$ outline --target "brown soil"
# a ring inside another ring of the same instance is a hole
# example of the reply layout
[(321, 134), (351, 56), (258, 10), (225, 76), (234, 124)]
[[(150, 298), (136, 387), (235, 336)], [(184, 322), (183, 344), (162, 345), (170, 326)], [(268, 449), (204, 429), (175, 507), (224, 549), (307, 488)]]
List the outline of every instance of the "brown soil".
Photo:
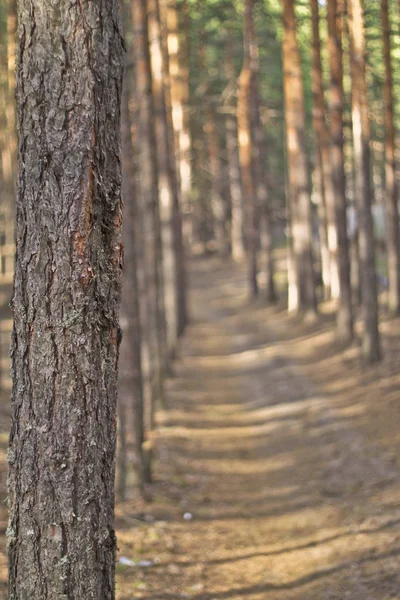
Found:
[[(246, 299), (244, 270), (211, 259), (193, 261), (191, 279), (192, 323), (182, 341), (173, 376), (167, 383), (167, 410), (158, 414), (156, 480), (150, 490), (153, 501), (147, 504), (131, 501), (117, 505), (119, 558), (152, 561), (148, 567), (117, 565), (117, 600), (240, 600), (400, 600), (400, 406), (398, 395), (400, 376), (400, 320), (383, 321), (385, 360), (378, 367), (363, 369), (359, 363), (357, 344), (344, 351), (335, 345), (330, 307), (317, 323), (303, 325), (280, 308), (268, 309), (261, 302), (250, 305)], [(5, 591), (5, 556), (3, 543), (0, 558), (2, 584)], [(9, 420), (5, 409), (0, 440), (5, 443)], [(5, 524), (4, 503), (0, 519)]]
[(118, 600), (148, 600), (190, 598), (197, 600), (386, 600), (400, 598), (400, 470), (398, 461), (400, 442), (400, 406), (398, 401), (400, 332), (399, 321), (387, 321), (384, 325), (386, 360), (376, 368), (363, 369), (359, 363), (357, 345), (343, 352), (335, 345), (330, 311), (315, 324), (303, 325), (282, 310), (247, 304), (243, 270), (211, 260), (195, 262), (191, 277), (192, 323), (181, 346), (174, 377), (168, 383), (168, 410), (159, 417), (157, 481), (153, 486), (154, 503), (139, 508), (130, 502), (118, 507), (120, 555), (136, 560), (151, 560), (154, 566), (143, 568), (118, 565)]

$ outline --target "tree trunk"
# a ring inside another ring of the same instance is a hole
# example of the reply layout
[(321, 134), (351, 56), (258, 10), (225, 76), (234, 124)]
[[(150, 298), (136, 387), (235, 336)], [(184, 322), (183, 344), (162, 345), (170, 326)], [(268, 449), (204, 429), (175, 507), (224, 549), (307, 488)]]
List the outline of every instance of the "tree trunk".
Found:
[(385, 71), (384, 92), (385, 114), (385, 193), (387, 224), (387, 246), (389, 289), (388, 303), (390, 312), (395, 315), (400, 314), (400, 276), (399, 253), (399, 217), (397, 201), (395, 146), (395, 130), (393, 118), (393, 84), (391, 58), (391, 51), (389, 17), (388, 0), (381, 0), (381, 14), (383, 37)]
[(148, 352), (150, 361), (151, 391), (150, 397), (145, 404), (146, 450), (146, 464), (145, 475), (146, 481), (150, 480), (151, 435), (154, 425), (155, 402), (163, 398), (163, 376), (167, 361), (166, 343), (167, 337), (164, 304), (162, 245), (158, 190), (158, 165), (154, 124), (154, 112), (147, 18), (146, 0), (140, 0), (132, 3), (132, 22), (134, 35), (135, 85), (138, 105), (139, 127), (138, 133), (139, 147), (139, 163), (140, 177), (138, 183), (138, 192), (144, 215), (144, 254), (146, 274), (147, 294)]
[[(173, 239), (176, 265), (177, 287), (176, 291), (177, 297), (177, 332), (178, 336), (182, 335), (188, 322), (187, 289), (186, 262), (183, 235), (183, 223), (182, 208), (184, 205), (180, 196), (181, 191), (180, 186), (181, 181), (177, 163), (172, 158), (177, 156), (178, 148), (174, 129), (173, 116), (173, 104), (171, 84), (171, 71), (176, 70), (176, 65), (177, 55), (175, 51), (172, 54), (172, 66), (170, 58), (168, 39), (168, 0), (158, 0), (159, 4), (161, 33), (161, 45), (164, 65), (163, 78), (168, 127), (169, 145), (171, 153), (169, 164), (171, 171), (170, 178), (173, 178), (178, 189), (178, 192), (173, 194), (173, 212), (172, 216), (173, 228)], [(176, 89), (174, 90), (174, 102), (175, 98)], [(191, 230), (192, 224), (189, 229)]]
[(283, 41), (284, 86), (285, 106), (286, 144), (288, 175), (288, 189), (293, 245), (293, 252), (295, 275), (295, 282), (297, 289), (297, 302), (294, 306), (295, 311), (299, 313), (315, 314), (317, 309), (316, 301), (312, 254), (311, 208), (305, 136), (305, 118), (302, 77), (299, 50), (296, 37), (296, 27), (294, 7), (294, 0), (284, 0), (283, 7), (284, 36)]
[(352, 110), (356, 192), (359, 220), (359, 245), (361, 268), (361, 282), (362, 304), (364, 327), (362, 342), (362, 359), (369, 364), (380, 359), (380, 342), (378, 324), (378, 312), (377, 285), (374, 258), (373, 224), (371, 211), (372, 199), (372, 188), (370, 178), (370, 130), (368, 113), (367, 92), (364, 51), (365, 47), (363, 16), (360, 0), (348, 0), (349, 27), (352, 83)]
[(13, 301), (14, 324), (12, 347), (13, 374), (12, 423), (8, 456), (9, 464), (9, 599), (114, 598), (115, 547), (114, 520), (114, 483), (118, 344), (120, 336), (118, 322), (122, 254), (119, 139), (122, 72), (122, 42), (119, 30), (117, 1), (95, 1), (66, 6), (47, 2), (41, 3), (40, 10), (33, 11), (31, 2), (21, 0), (18, 5), (19, 37), (17, 84), (19, 143), (17, 218), (17, 257)]
[(206, 134), (208, 153), (208, 167), (211, 183), (211, 206), (213, 215), (214, 235), (217, 248), (222, 256), (226, 256), (228, 253), (226, 225), (227, 219), (225, 203), (224, 199), (222, 195), (221, 186), (222, 181), (221, 176), (221, 164), (219, 144), (217, 128), (214, 115), (211, 106), (206, 106), (206, 121), (204, 129)]
[(227, 79), (230, 92), (227, 98), (227, 103), (225, 121), (225, 129), (227, 157), (229, 178), (229, 186), (231, 201), (231, 226), (230, 233), (231, 251), (233, 259), (237, 262), (241, 262), (245, 256), (245, 251), (243, 241), (243, 232), (244, 228), (243, 217), (243, 194), (240, 170), (240, 165), (238, 149), (238, 141), (237, 122), (235, 113), (236, 87), (236, 77), (233, 63), (232, 46), (232, 40), (229, 28), (227, 31), (227, 40), (225, 56), (225, 74)]
[(261, 122), (258, 76), (259, 71), (258, 58), (258, 48), (256, 48), (257, 56), (256, 67), (253, 78), (252, 93), (252, 126), (253, 148), (253, 175), (256, 187), (258, 217), (260, 221), (259, 232), (260, 230), (260, 243), (263, 253), (263, 258), (265, 281), (265, 298), (268, 304), (274, 304), (277, 299), (274, 282), (273, 236), (272, 231), (271, 213), (267, 183), (267, 175), (266, 171), (267, 167), (265, 160), (267, 155), (265, 138), (262, 121)]
[[(321, 58), (321, 49), (319, 27), (319, 7), (318, 0), (311, 0), (313, 37), (312, 58), (312, 76), (313, 110), (314, 150), (314, 190), (318, 197), (319, 243), (320, 243), (321, 271), (325, 299), (329, 299), (331, 295), (331, 271), (333, 267), (329, 248), (326, 188), (326, 184), (330, 184), (330, 178), (324, 179), (324, 158), (326, 159), (329, 152), (325, 116), (325, 106)], [(328, 189), (332, 196), (328, 200), (333, 204), (332, 197), (333, 190)], [(333, 221), (334, 233), (336, 235), (336, 223)], [(332, 255), (332, 260), (336, 263), (336, 257)], [(328, 168), (330, 165), (330, 160), (328, 160)]]
[(129, 103), (130, 92), (128, 70), (128, 65), (125, 69), (125, 79), (122, 95), (121, 111), (122, 153), (124, 216), (123, 232), (124, 254), (124, 263), (121, 314), (122, 340), (120, 352), (119, 401), (119, 430), (118, 491), (120, 499), (124, 500), (128, 489), (132, 487), (143, 496), (144, 489), (143, 468), (143, 451), (144, 433), (143, 410), (144, 399), (143, 392), (141, 334), (141, 326), (137, 270), (136, 233), (138, 226), (138, 215), (134, 176), (134, 154), (132, 142)]
[(245, 205), (246, 248), (248, 267), (248, 282), (250, 296), (254, 298), (258, 293), (257, 273), (258, 269), (257, 247), (256, 190), (253, 178), (253, 155), (251, 121), (252, 58), (254, 41), (253, 10), (253, 0), (246, 0), (243, 31), (244, 37), (244, 59), (239, 81), (239, 90), (237, 111), (239, 150)]
[(174, 206), (179, 206), (179, 193), (175, 167), (174, 154), (171, 150), (170, 138), (168, 128), (168, 119), (165, 88), (164, 83), (166, 71), (161, 43), (161, 32), (160, 13), (158, 0), (147, 0), (152, 74), (152, 84), (155, 113), (155, 123), (157, 154), (159, 171), (158, 175), (163, 247), (165, 294), (165, 301), (167, 320), (167, 335), (169, 352), (171, 353), (175, 350), (176, 342), (179, 332), (178, 325), (179, 316), (178, 303), (179, 287), (180, 283), (177, 268), (177, 257), (175, 253), (174, 234)]
[(192, 145), (190, 125), (190, 103), (189, 68), (190, 46), (190, 30), (189, 7), (188, 0), (183, 0), (181, 5), (182, 9), (182, 26), (179, 60), (182, 109), (182, 131), (180, 135), (180, 179), (181, 187), (180, 191), (182, 207), (182, 211), (184, 216), (184, 230), (185, 238), (190, 243), (192, 232), (191, 214), (192, 212), (191, 200), (192, 174)]
[(339, 292), (337, 316), (337, 334), (339, 339), (344, 342), (349, 342), (353, 336), (353, 326), (350, 269), (348, 236), (347, 229), (345, 175), (344, 160), (343, 109), (343, 86), (342, 21), (343, 10), (341, 0), (328, 0), (327, 8), (328, 14), (329, 50), (331, 83), (330, 92), (330, 113), (332, 146), (331, 153), (332, 175), (335, 198), (338, 260), (339, 274)]

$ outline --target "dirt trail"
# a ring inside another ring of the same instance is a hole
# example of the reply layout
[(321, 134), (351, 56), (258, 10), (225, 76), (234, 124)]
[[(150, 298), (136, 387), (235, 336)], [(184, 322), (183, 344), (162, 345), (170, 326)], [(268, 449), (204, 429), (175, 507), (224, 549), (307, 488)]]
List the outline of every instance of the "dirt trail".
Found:
[[(385, 600), (400, 599), (400, 480), (396, 452), (399, 435), (392, 426), (392, 445), (381, 430), (386, 428), (386, 421), (373, 430), (371, 411), (359, 380), (355, 384), (353, 349), (346, 355), (332, 351), (330, 326), (305, 329), (278, 310), (246, 306), (244, 274), (240, 271), (211, 261), (196, 263), (191, 277), (192, 323), (181, 347), (173, 378), (167, 384), (168, 409), (162, 417), (158, 433), (159, 457), (151, 505), (141, 507), (139, 514), (135, 503), (118, 506), (119, 544), (122, 555), (154, 562), (147, 568), (118, 566), (118, 599), (123, 600), (144, 599), (247, 600)], [(388, 423), (394, 418), (385, 404)]]

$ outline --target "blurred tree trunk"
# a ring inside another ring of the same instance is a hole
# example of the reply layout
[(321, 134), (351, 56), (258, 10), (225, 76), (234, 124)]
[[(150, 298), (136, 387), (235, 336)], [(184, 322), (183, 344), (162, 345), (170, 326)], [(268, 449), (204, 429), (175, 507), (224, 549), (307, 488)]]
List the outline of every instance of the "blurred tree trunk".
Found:
[(346, 192), (344, 158), (343, 109), (343, 66), (342, 37), (342, 24), (343, 8), (341, 0), (328, 0), (327, 6), (328, 18), (330, 74), (331, 78), (330, 93), (330, 113), (332, 146), (331, 151), (332, 176), (335, 199), (335, 206), (337, 233), (337, 255), (339, 271), (339, 292), (337, 316), (337, 334), (339, 339), (344, 342), (349, 342), (353, 337), (353, 326), (350, 269), (349, 250), (349, 245), (347, 233)]
[(133, 42), (135, 65), (135, 91), (137, 96), (139, 128), (137, 133), (139, 142), (139, 163), (140, 177), (138, 181), (138, 192), (144, 215), (144, 254), (146, 266), (148, 339), (148, 353), (150, 361), (151, 393), (145, 406), (146, 441), (144, 445), (145, 451), (145, 481), (151, 480), (151, 433), (154, 427), (154, 411), (156, 401), (163, 398), (163, 377), (167, 361), (166, 342), (167, 336), (164, 306), (162, 247), (158, 189), (158, 165), (155, 132), (155, 123), (148, 33), (146, 0), (139, 0), (132, 3)]
[(204, 130), (206, 134), (208, 154), (208, 168), (211, 184), (211, 206), (213, 215), (214, 233), (216, 245), (218, 250), (222, 256), (226, 256), (229, 252), (226, 228), (227, 219), (225, 203), (222, 193), (221, 187), (222, 187), (220, 150), (219, 145), (218, 134), (215, 115), (209, 102), (205, 109), (205, 125)]
[(180, 149), (181, 157), (179, 170), (181, 187), (180, 191), (183, 216), (183, 225), (185, 238), (190, 242), (192, 238), (192, 211), (191, 200), (192, 174), (192, 145), (190, 125), (189, 63), (190, 51), (190, 17), (188, 0), (182, 0), (182, 6), (181, 19), (182, 23), (180, 39), (180, 51), (178, 57), (180, 69), (180, 77), (182, 105), (182, 132), (180, 136)]
[(238, 148), (238, 140), (237, 121), (235, 113), (237, 85), (233, 59), (232, 38), (230, 29), (227, 29), (227, 40), (225, 52), (225, 73), (228, 84), (228, 93), (226, 99), (225, 128), (227, 157), (229, 178), (229, 185), (231, 201), (231, 227), (230, 231), (231, 251), (233, 259), (237, 262), (241, 262), (245, 256), (245, 250), (243, 242), (243, 233), (244, 229), (243, 216), (243, 194), (240, 170), (240, 164)]
[(191, 140), (189, 124), (189, 84), (188, 59), (186, 55), (188, 48), (188, 20), (187, 5), (183, 5), (184, 22), (183, 43), (180, 34), (179, 20), (176, 0), (165, 0), (166, 5), (167, 35), (169, 55), (171, 95), (172, 117), (175, 134), (175, 143), (178, 175), (179, 179), (182, 209), (186, 214), (190, 212), (191, 162)]
[[(319, 234), (322, 278), (325, 299), (329, 299), (331, 295), (332, 270), (337, 269), (337, 258), (335, 254), (330, 252), (328, 236), (331, 227), (336, 240), (336, 224), (335, 220), (333, 191), (331, 179), (328, 135), (325, 120), (325, 106), (321, 56), (321, 48), (319, 28), (319, 5), (318, 0), (311, 0), (313, 37), (312, 58), (312, 81), (313, 103), (314, 157), (314, 184), (318, 199)], [(328, 219), (328, 214), (333, 215), (333, 219)], [(328, 212), (327, 203), (330, 203), (330, 211)]]
[(253, 176), (253, 147), (251, 122), (252, 108), (252, 100), (251, 96), (253, 72), (254, 46), (253, 0), (246, 0), (243, 29), (244, 49), (244, 55), (243, 64), (239, 79), (239, 90), (237, 111), (239, 150), (245, 206), (246, 250), (248, 266), (248, 281), (250, 297), (255, 297), (258, 293), (257, 275), (258, 271), (256, 206), (257, 200), (257, 192)]
[(385, 195), (387, 222), (387, 246), (389, 289), (388, 303), (390, 312), (397, 316), (400, 312), (400, 278), (399, 249), (399, 215), (397, 201), (395, 148), (395, 133), (393, 109), (393, 83), (391, 57), (391, 37), (390, 33), (388, 0), (381, 0), (381, 14), (383, 37), (385, 74), (384, 89), (385, 117)]
[[(120, 351), (119, 386), (119, 413), (118, 492), (120, 500), (124, 500), (131, 486), (138, 491), (140, 495), (144, 495), (143, 460), (144, 426), (143, 415), (144, 400), (142, 370), (141, 329), (137, 257), (136, 246), (137, 242), (138, 214), (134, 175), (134, 154), (132, 141), (129, 105), (131, 76), (127, 72), (132, 66), (126, 61), (121, 107), (122, 169), (122, 188), (124, 204), (123, 236), (124, 250), (124, 262), (121, 313), (122, 340)], [(132, 58), (129, 51), (127, 57)]]
[[(173, 238), (176, 267), (177, 323), (177, 335), (181, 337), (188, 322), (187, 289), (186, 262), (183, 235), (183, 229), (184, 225), (182, 211), (184, 204), (181, 198), (181, 182), (178, 163), (174, 160), (177, 156), (179, 147), (174, 128), (173, 111), (173, 104), (176, 94), (176, 85), (174, 89), (174, 100), (172, 95), (171, 72), (176, 70), (177, 55), (175, 50), (170, 57), (169, 46), (168, 13), (168, 0), (158, 0), (160, 20), (161, 47), (164, 66), (163, 73), (163, 79), (168, 129), (169, 144), (171, 155), (169, 160), (170, 176), (173, 180), (177, 190), (173, 195), (172, 215), (173, 231)], [(190, 232), (193, 227), (190, 223)]]
[(179, 280), (177, 269), (177, 257), (175, 252), (174, 233), (174, 206), (179, 206), (179, 194), (174, 157), (169, 132), (165, 85), (166, 69), (161, 43), (161, 30), (160, 13), (158, 0), (147, 0), (152, 74), (152, 85), (155, 113), (156, 146), (157, 148), (160, 209), (162, 228), (165, 300), (167, 323), (168, 347), (170, 352), (174, 352), (179, 331), (178, 328), (179, 312), (178, 308)]
[(294, 0), (284, 0), (283, 7), (284, 36), (283, 41), (284, 86), (285, 106), (286, 142), (288, 177), (288, 191), (291, 219), (295, 281), (297, 292), (296, 302), (290, 301), (291, 308), (298, 312), (313, 314), (317, 312), (312, 253), (311, 207), (305, 135), (305, 117), (302, 76), (299, 49), (296, 37), (296, 24), (294, 8)]
[[(118, 345), (120, 336), (118, 321), (122, 259), (121, 231), (120, 104), (122, 77), (122, 41), (119, 29), (117, 0), (105, 3), (97, 1), (70, 5), (42, 2), (39, 10), (33, 11), (31, 1), (21, 0), (18, 4), (19, 40), (17, 75), (17, 108), (19, 139), (17, 220), (17, 257), (13, 300), (14, 326), (12, 340), (13, 379), (12, 424), (8, 451), (10, 520), (8, 530), (9, 598), (101, 598), (105, 600), (115, 599), (114, 467), (115, 461)], [(92, 24), (89, 44), (86, 24)]]
[(356, 194), (359, 218), (359, 245), (361, 268), (361, 276), (362, 304), (364, 327), (362, 342), (362, 357), (365, 362), (371, 363), (380, 359), (380, 341), (378, 325), (378, 311), (377, 284), (374, 259), (374, 249), (373, 226), (371, 210), (373, 195), (370, 177), (370, 130), (367, 99), (367, 90), (364, 53), (365, 49), (363, 14), (360, 0), (348, 0), (349, 29), (352, 83), (352, 109)]
[(265, 297), (268, 304), (273, 304), (277, 300), (274, 281), (273, 241), (271, 215), (267, 183), (266, 144), (260, 110), (259, 79), (258, 48), (255, 48), (257, 55), (255, 58), (256, 67), (254, 73), (252, 85), (252, 128), (253, 150), (253, 174), (256, 187), (258, 221), (259, 220), (260, 243), (263, 254), (263, 260), (265, 280)]

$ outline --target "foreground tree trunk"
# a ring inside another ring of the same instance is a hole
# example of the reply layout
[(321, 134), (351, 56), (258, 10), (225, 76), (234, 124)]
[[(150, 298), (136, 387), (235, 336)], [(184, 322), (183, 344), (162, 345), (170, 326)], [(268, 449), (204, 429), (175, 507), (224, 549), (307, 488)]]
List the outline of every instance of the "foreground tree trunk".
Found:
[(244, 57), (242, 69), (239, 79), (239, 90), (237, 111), (239, 150), (245, 206), (246, 248), (248, 267), (248, 282), (250, 296), (254, 298), (258, 293), (257, 274), (258, 270), (257, 247), (256, 196), (256, 189), (253, 177), (253, 146), (251, 122), (252, 107), (251, 102), (251, 95), (253, 72), (254, 48), (253, 0), (246, 0), (243, 31), (244, 37)]
[(395, 130), (393, 118), (393, 81), (392, 74), (390, 33), (388, 0), (381, 0), (381, 14), (383, 37), (385, 74), (384, 89), (385, 115), (385, 185), (387, 225), (387, 249), (389, 284), (389, 294), (388, 303), (390, 312), (396, 316), (400, 311), (400, 272), (399, 255), (400, 251), (399, 242), (399, 215), (397, 201), (395, 148)]
[(295, 283), (297, 289), (296, 302), (291, 302), (291, 308), (295, 311), (301, 313), (315, 314), (317, 309), (315, 291), (312, 252), (311, 208), (305, 135), (305, 118), (302, 77), (299, 48), (296, 37), (296, 24), (294, 8), (294, 0), (284, 0), (283, 7), (284, 34), (283, 46), (284, 84), (285, 108), (286, 142), (288, 181), (288, 191), (291, 221)]
[(327, 6), (328, 18), (330, 74), (331, 78), (330, 93), (330, 112), (332, 148), (331, 153), (332, 177), (335, 200), (335, 216), (337, 231), (336, 241), (332, 241), (331, 250), (334, 255), (336, 245), (339, 279), (339, 286), (337, 318), (337, 336), (343, 342), (349, 342), (353, 336), (353, 325), (349, 252), (349, 245), (347, 233), (346, 196), (344, 157), (343, 112), (343, 72), (342, 33), (342, 19), (343, 9), (341, 0), (328, 0)]
[(17, 215), (17, 258), (13, 302), (14, 323), (12, 349), (13, 368), (12, 421), (9, 449), (9, 599), (32, 599), (97, 598), (114, 600), (115, 543), (114, 524), (114, 479), (116, 424), (117, 365), (119, 334), (118, 320), (121, 262), (121, 211), (119, 141), (122, 50), (116, 0), (105, 3), (99, 0), (66, 6), (44, 1), (34, 13), (31, 2), (19, 1), (19, 41), (17, 80), (19, 152)]
[(377, 285), (374, 258), (374, 249), (373, 226), (371, 210), (372, 200), (371, 172), (370, 165), (370, 130), (367, 99), (367, 91), (365, 67), (365, 43), (363, 17), (361, 0), (348, 0), (349, 27), (352, 83), (352, 113), (356, 192), (359, 220), (359, 246), (361, 269), (361, 284), (362, 306), (364, 327), (362, 342), (362, 357), (365, 362), (371, 363), (380, 359), (380, 341), (378, 323), (378, 312)]

